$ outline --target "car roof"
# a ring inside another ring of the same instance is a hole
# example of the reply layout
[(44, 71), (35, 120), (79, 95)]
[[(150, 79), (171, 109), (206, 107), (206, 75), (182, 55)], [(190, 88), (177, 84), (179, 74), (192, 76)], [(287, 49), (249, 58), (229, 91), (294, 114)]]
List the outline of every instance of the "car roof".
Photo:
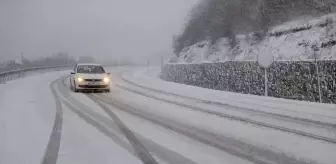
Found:
[(77, 66), (86, 65), (92, 65), (97, 66), (101, 66), (101, 64), (91, 63), (78, 63)]

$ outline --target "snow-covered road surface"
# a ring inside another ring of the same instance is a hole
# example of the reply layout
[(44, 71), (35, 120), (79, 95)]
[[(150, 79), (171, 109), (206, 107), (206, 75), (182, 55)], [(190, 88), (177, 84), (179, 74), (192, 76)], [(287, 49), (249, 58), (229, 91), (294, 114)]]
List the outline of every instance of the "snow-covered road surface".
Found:
[(156, 77), (158, 71), (145, 72), (138, 68), (110, 68), (113, 75), (113, 88), (111, 93), (75, 93), (69, 90), (68, 77), (69, 71), (55, 72), (16, 80), (0, 86), (0, 163), (9, 164), (78, 164), (107, 163), (144, 164), (221, 164), (225, 163), (240, 164), (258, 163), (269, 164), (306, 164), (310, 163), (331, 164), (336, 164), (336, 105), (310, 103), (230, 93), (165, 82)]

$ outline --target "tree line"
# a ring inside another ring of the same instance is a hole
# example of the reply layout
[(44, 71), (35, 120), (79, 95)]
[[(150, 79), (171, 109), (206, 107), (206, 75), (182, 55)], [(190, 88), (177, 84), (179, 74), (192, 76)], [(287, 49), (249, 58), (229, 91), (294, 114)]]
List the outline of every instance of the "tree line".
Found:
[(236, 35), (239, 34), (249, 33), (253, 32), (258, 39), (262, 40), (265, 36), (269, 28), (287, 21), (304, 16), (317, 16), (324, 15), (329, 13), (336, 12), (336, 0), (202, 0), (191, 9), (186, 23), (184, 29), (180, 34), (173, 36), (173, 46), (174, 52), (179, 58), (179, 54), (184, 48), (204, 40), (209, 40), (212, 45), (220, 38), (225, 37), (229, 39), (229, 43), (232, 48), (236, 45)]

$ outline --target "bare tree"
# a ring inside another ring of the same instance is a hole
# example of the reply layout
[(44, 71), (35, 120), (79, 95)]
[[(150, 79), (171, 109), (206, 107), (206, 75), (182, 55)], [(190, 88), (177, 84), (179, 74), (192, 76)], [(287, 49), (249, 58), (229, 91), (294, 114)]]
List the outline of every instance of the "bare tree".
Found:
[(191, 10), (188, 22), (186, 23), (184, 31), (173, 39), (173, 46), (175, 54), (178, 54), (183, 48), (191, 45), (203, 40), (208, 39), (214, 44), (220, 37), (225, 37), (230, 39), (230, 44), (232, 47), (236, 45), (235, 35), (239, 33), (245, 33), (261, 31), (261, 37), (265, 35), (268, 31), (269, 27), (282, 23), (303, 15), (317, 16), (336, 11), (336, 0), (203, 0)]

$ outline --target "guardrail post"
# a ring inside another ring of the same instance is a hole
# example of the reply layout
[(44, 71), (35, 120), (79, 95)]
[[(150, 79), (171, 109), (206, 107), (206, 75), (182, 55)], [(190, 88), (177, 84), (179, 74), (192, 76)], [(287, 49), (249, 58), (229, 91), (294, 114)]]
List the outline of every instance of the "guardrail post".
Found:
[(264, 69), (265, 75), (265, 96), (268, 97), (268, 77), (267, 68)]
[(320, 103), (323, 103), (322, 97), (321, 86), (320, 79), (320, 75), (318, 65), (318, 60), (317, 62), (318, 57), (317, 54), (318, 56), (317, 51), (319, 50), (316, 45), (313, 45), (312, 50), (313, 48), (313, 53), (315, 61), (315, 66), (317, 77), (318, 86), (319, 100)]

